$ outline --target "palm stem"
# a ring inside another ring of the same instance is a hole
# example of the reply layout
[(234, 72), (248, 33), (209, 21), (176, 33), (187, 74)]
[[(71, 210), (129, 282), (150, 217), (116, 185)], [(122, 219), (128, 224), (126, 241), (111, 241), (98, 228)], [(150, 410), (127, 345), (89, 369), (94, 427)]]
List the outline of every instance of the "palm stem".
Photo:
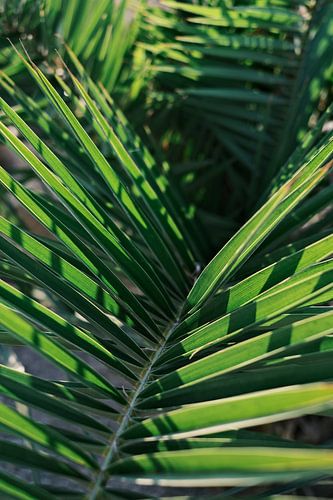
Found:
[(89, 500), (96, 500), (100, 492), (103, 488), (108, 477), (108, 470), (110, 465), (117, 454), (119, 440), (122, 434), (131, 420), (135, 409), (136, 403), (147, 383), (151, 374), (154, 364), (158, 360), (164, 349), (168, 340), (179, 323), (178, 317), (166, 330), (163, 340), (143, 370), (141, 379), (132, 395), (126, 410), (125, 414), (121, 416), (120, 424), (117, 430), (113, 435), (109, 443), (106, 447), (103, 454), (105, 457), (98, 472), (94, 477), (91, 483), (91, 488), (86, 498)]

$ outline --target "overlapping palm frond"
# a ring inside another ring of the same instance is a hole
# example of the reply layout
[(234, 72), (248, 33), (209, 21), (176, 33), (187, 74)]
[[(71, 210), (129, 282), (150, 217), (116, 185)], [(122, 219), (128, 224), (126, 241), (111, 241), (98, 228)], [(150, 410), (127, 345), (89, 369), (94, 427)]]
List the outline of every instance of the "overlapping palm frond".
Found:
[[(314, 215), (330, 206), (332, 188), (326, 183), (332, 167), (333, 137), (319, 125), (308, 134), (275, 178), (262, 205), (208, 263), (210, 248), (201, 224), (169, 178), (168, 165), (155, 159), (105, 90), (86, 75), (74, 53), (69, 53), (80, 79), (69, 73), (66, 101), (38, 67), (22, 60), (53, 112), (35, 109), (32, 101), (7, 78), (1, 80), (12, 101), (20, 104), (30, 119), (26, 121), (2, 98), (0, 104), (4, 118), (0, 126), (2, 141), (16, 152), (41, 181), (43, 188), (35, 189), (0, 167), (0, 183), (46, 231), (44, 237), (0, 217), (0, 310), (1, 338), (8, 345), (26, 345), (58, 367), (61, 374), (55, 381), (0, 366), (0, 391), (9, 401), (24, 404), (34, 412), (24, 416), (10, 404), (2, 404), (0, 411), (2, 433), (0, 486), (3, 494), (20, 498), (129, 498), (136, 492), (151, 497), (168, 496), (168, 488), (228, 487), (219, 494), (252, 494), (251, 487), (258, 485), (266, 498), (296, 484), (304, 485), (330, 476), (333, 468), (332, 449), (308, 446), (257, 431), (256, 426), (312, 413), (321, 413), (333, 410), (332, 361), (333, 301), (332, 218), (325, 217), (311, 225)], [(11, 473), (10, 464), (39, 471), (43, 477), (37, 482)], [(49, 297), (53, 306), (46, 306), (34, 296), (35, 287)]]
[[(161, 498), (184, 493), (201, 495), (204, 487), (223, 496), (273, 497), (331, 477), (333, 468), (332, 446), (314, 446), (272, 435), (265, 425), (309, 414), (331, 415), (333, 410), (333, 289), (332, 182), (333, 147), (331, 93), (332, 75), (332, 5), (330, 1), (244, 0), (181, 2), (166, 1), (155, 7), (142, 2), (97, 2), (72, 0), (8, 1), (1, 2), (0, 140), (23, 162), (20, 169), (0, 165), (1, 202), (21, 207), (28, 220), (0, 211), (0, 345), (27, 348), (56, 367), (57, 376), (38, 376), (0, 364), (1, 494), (6, 498)], [(7, 35), (17, 48), (22, 40), (29, 58), (8, 47)]]
[(139, 25), (140, 14), (139, 4), (131, 3), (126, 0), (115, 2), (107, 0), (100, 0), (93, 5), (91, 0), (0, 0), (0, 69), (9, 77), (15, 77), (16, 82), (27, 83), (25, 66), (15, 52), (11, 49), (9, 41), (17, 47), (23, 43), (30, 56), (37, 64), (46, 63), (49, 71), (55, 74), (55, 78), (60, 78), (63, 73), (58, 53), (64, 56), (64, 42), (75, 51), (76, 56), (84, 63), (86, 70), (96, 79), (103, 83), (110, 92), (119, 83), (120, 88), (131, 76), (124, 61), (135, 40)]
[[(332, 73), (330, 33), (332, 29), (331, 1), (299, 2), (285, 1), (178, 2), (174, 1), (162, 2), (163, 8), (157, 6), (146, 9), (143, 18), (143, 26), (136, 49), (145, 55), (147, 83), (141, 87), (147, 95), (147, 108), (151, 117), (152, 132), (162, 135), (162, 146), (174, 165), (173, 173), (183, 184), (190, 199), (210, 213), (222, 214), (230, 220), (230, 215), (237, 221), (244, 220), (270, 182), (272, 177), (287, 159), (326, 106), (329, 89), (332, 84)], [(211, 214), (204, 219), (214, 228)], [(225, 224), (222, 218), (219, 227), (222, 233)], [(166, 120), (170, 125), (168, 130), (165, 126)], [(246, 196), (247, 204), (242, 202)]]

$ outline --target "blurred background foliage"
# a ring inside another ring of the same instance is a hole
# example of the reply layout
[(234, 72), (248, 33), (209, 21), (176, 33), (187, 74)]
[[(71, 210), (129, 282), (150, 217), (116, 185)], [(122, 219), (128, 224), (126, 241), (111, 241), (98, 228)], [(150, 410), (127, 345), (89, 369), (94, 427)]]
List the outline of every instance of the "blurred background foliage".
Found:
[[(210, 247), (213, 253), (251, 213), (279, 181), (274, 175), (298, 144), (302, 142), (308, 127), (313, 128), (332, 99), (332, 64), (333, 6), (330, 0), (242, 0), (186, 2), (163, 1), (155, 5), (147, 1), (73, 0), (2, 0), (0, 22), (0, 61), (2, 88), (9, 93), (18, 110), (23, 99), (32, 98), (36, 112), (48, 106), (27, 75), (24, 65), (7, 40), (18, 47), (22, 44), (32, 60), (49, 73), (66, 96), (73, 92), (62, 60), (73, 69), (73, 52), (89, 75), (107, 89), (134, 127), (139, 132), (188, 201), (198, 207), (200, 216), (211, 237)], [(75, 112), (81, 115), (86, 112), (84, 104), (78, 98)], [(330, 129), (328, 115), (324, 125), (324, 132)], [(29, 111), (28, 121), (33, 116)]]

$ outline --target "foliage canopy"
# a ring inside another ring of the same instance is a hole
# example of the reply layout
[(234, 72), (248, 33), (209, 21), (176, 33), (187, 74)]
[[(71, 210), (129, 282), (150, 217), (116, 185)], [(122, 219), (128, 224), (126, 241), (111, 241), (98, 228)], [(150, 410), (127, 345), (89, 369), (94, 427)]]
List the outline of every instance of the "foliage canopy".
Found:
[[(218, 488), (219, 496), (271, 497), (330, 477), (333, 469), (333, 452), (330, 447), (312, 446), (273, 435), (260, 426), (309, 414), (330, 415), (333, 409), (333, 308), (332, 184), (330, 180), (333, 146), (331, 105), (333, 6), (330, 0), (203, 0), (199, 2), (164, 0), (157, 7), (146, 2), (74, 0), (1, 1), (0, 82), (0, 139), (14, 153), (7, 168), (0, 166), (1, 207), (0, 222), (0, 340), (3, 347), (27, 346), (57, 367), (58, 378), (38, 376), (0, 364), (0, 392), (4, 398), (0, 408), (1, 452), (0, 491), (12, 498), (158, 498), (191, 488), (199, 495), (202, 488)], [(12, 473), (11, 465), (34, 472), (32, 476)]]

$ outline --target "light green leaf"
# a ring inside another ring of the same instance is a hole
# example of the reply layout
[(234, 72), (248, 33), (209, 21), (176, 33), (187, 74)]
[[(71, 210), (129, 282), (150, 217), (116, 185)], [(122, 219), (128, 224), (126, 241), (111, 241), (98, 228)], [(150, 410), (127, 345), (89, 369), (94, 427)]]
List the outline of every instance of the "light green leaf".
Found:
[(332, 163), (326, 163), (333, 151), (333, 139), (330, 139), (310, 161), (300, 168), (296, 174), (276, 192), (260, 210), (252, 217), (222, 249), (206, 267), (199, 277), (191, 291), (184, 312), (197, 309), (226, 279), (230, 277), (278, 224), (325, 176), (331, 167)]
[(333, 404), (333, 385), (329, 383), (320, 383), (318, 384), (307, 384), (247, 394), (239, 396), (185, 406), (180, 409), (164, 413), (159, 416), (145, 420), (141, 423), (131, 426), (122, 436), (127, 439), (134, 439), (150, 437), (154, 440), (164, 435), (175, 436), (182, 438), (187, 437), (202, 436), (228, 430), (245, 428), (298, 417), (302, 415), (331, 409)]
[(44, 425), (37, 423), (13, 410), (1, 403), (0, 406), (0, 423), (9, 431), (36, 443), (58, 454), (64, 458), (66, 458), (76, 463), (93, 468), (97, 466), (94, 460), (87, 454), (83, 452), (80, 448), (57, 432)]
[(78, 357), (72, 354), (54, 340), (52, 340), (17, 314), (16, 312), (4, 305), (0, 303), (0, 323), (7, 328), (12, 334), (21, 339), (27, 344), (73, 375), (84, 383), (102, 391), (119, 402), (124, 403), (126, 402), (123, 395), (110, 384), (105, 378), (100, 375), (85, 362)]

